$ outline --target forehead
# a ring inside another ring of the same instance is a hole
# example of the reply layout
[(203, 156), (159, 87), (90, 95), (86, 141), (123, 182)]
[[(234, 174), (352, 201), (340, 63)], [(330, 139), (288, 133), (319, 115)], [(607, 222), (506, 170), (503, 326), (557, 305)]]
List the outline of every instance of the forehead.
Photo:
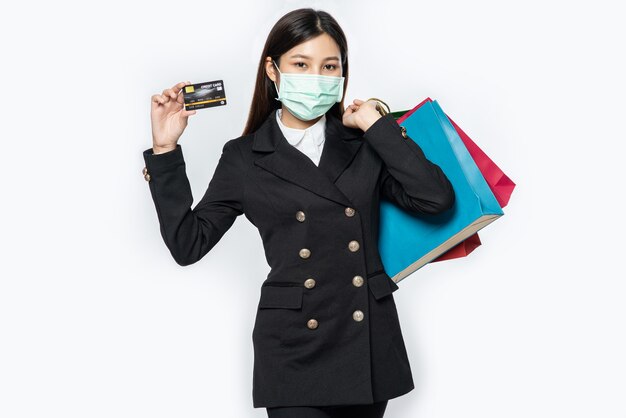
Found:
[(325, 33), (297, 45), (286, 52), (283, 57), (288, 59), (298, 55), (297, 58), (306, 59), (307, 57), (313, 60), (325, 60), (334, 57), (341, 59), (340, 48), (334, 39)]

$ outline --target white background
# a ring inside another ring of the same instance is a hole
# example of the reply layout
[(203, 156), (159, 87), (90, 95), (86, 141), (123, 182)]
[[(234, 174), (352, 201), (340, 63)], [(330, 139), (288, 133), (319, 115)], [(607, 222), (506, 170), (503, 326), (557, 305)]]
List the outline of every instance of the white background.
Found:
[(328, 11), (337, 19), (348, 36), (351, 73), (345, 99), (380, 97), (395, 110), (410, 108), (428, 96), (435, 100), (518, 185), (503, 217), (479, 233), (484, 244), (466, 258), (429, 265), (400, 282), (395, 296), (417, 388), (389, 403), (385, 417), (457, 418), (461, 417), (626, 418), (626, 288), (624, 271), (623, 157), (625, 101), (624, 22), (616, 1), (373, 1), (104, 2), (28, 2), (2, 7), (2, 148), (2, 259), (0, 270), (0, 417), (266, 417), (265, 408), (252, 408), (252, 328), (261, 283), (269, 270), (257, 230), (242, 216), (205, 259), (188, 267), (177, 266), (163, 243), (148, 186), (142, 175), (142, 151), (150, 147), (149, 96), (186, 79), (195, 82), (224, 79), (229, 105), (196, 112), (181, 140), (196, 204), (214, 171), (223, 143), (242, 134), (248, 112), (260, 53), (270, 28), (286, 12), (306, 5)]

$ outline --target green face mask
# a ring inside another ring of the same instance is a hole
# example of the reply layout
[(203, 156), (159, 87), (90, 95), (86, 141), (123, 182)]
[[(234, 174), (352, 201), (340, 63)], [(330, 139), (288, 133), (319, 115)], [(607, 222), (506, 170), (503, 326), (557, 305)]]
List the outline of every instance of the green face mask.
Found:
[(275, 100), (281, 101), (288, 110), (291, 113), (300, 120), (307, 121), (314, 119), (324, 114), (336, 103), (342, 101), (343, 95), (344, 77), (307, 74), (281, 73), (274, 60), (273, 62), (280, 74), (280, 81), (281, 87), (279, 92), (275, 81), (274, 83), (279, 95)]

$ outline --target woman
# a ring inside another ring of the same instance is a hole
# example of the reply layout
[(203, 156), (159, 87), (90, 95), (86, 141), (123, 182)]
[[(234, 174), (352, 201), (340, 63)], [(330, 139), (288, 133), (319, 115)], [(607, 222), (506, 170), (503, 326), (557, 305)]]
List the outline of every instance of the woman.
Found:
[(380, 197), (387, 199), (420, 217), (439, 213), (452, 207), (455, 197), (452, 186), (439, 167), (426, 159), (420, 147), (406, 135), (390, 114), (381, 117), (375, 102), (356, 99), (344, 111), (343, 94), (348, 82), (348, 61), (346, 37), (337, 22), (326, 12), (305, 8), (286, 13), (272, 28), (262, 54), (247, 125), (242, 135), (225, 143), (216, 169), (202, 200), (192, 209), (193, 201), (179, 139), (194, 111), (184, 110), (181, 89), (190, 82), (183, 82), (152, 96), (153, 147), (144, 151), (144, 176), (148, 181), (160, 224), (161, 234), (175, 261), (182, 266), (200, 261), (217, 243), (241, 213), (259, 229), (270, 271), (260, 287), (260, 295), (252, 337), (254, 348), (253, 407), (265, 407), (269, 417), (382, 417), (388, 400), (413, 390), (414, 385), (392, 292), (399, 288), (384, 271), (377, 247)]

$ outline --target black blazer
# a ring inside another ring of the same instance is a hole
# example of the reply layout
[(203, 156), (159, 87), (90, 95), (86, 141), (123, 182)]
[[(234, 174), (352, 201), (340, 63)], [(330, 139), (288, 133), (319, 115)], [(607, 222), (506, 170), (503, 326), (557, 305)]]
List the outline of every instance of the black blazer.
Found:
[(227, 140), (213, 176), (201, 201), (192, 209), (193, 200), (180, 144), (170, 152), (153, 156), (151, 148), (144, 150), (145, 174), (156, 209), (162, 237), (175, 261), (183, 267), (197, 262), (213, 248), (239, 215), (244, 214), (259, 230), (270, 272), (260, 283), (260, 294), (252, 337), (254, 349), (253, 390), (253, 407), (296, 406), (323, 406), (370, 403), (399, 396), (413, 390), (414, 384), (392, 292), (399, 288), (384, 271), (378, 250), (379, 198), (384, 198), (419, 216), (441, 213), (453, 206), (455, 195), (451, 183), (439, 167), (427, 159), (422, 151), (389, 114), (379, 119), (366, 131), (345, 127), (340, 119), (327, 112), (325, 141), (319, 165), (315, 165), (306, 155), (288, 143), (277, 123), (274, 110), (255, 133)]

